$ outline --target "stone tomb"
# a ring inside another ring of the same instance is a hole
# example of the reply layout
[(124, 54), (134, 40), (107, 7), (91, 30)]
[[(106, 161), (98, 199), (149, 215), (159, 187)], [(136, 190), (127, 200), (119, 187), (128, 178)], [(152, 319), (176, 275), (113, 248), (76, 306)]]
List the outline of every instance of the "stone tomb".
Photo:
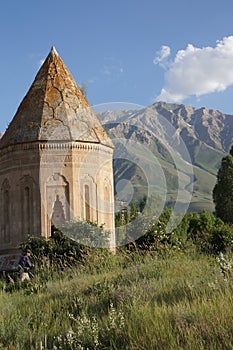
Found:
[(29, 235), (50, 237), (52, 226), (61, 224), (66, 221), (77, 219), (95, 222), (111, 232), (109, 247), (114, 250), (115, 242), (114, 219), (114, 198), (112, 161), (114, 146), (98, 119), (92, 111), (87, 101), (55, 49), (53, 47), (20, 105), (13, 119), (0, 141), (0, 254), (7, 254), (17, 251), (20, 242), (25, 241)]

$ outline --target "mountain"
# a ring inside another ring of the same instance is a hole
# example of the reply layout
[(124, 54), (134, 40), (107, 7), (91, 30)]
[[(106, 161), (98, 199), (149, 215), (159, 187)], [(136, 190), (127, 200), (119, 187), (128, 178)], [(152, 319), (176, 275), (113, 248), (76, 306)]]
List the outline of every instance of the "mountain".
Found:
[(213, 109), (201, 108), (197, 109), (190, 106), (160, 102), (139, 110), (128, 110), (106, 111), (98, 115), (115, 144), (114, 162), (116, 197), (128, 203), (134, 195), (137, 199), (154, 192), (160, 195), (165, 203), (171, 206), (175, 204), (177, 212), (187, 207), (187, 203), (190, 202), (189, 210), (198, 211), (205, 209), (213, 212), (212, 191), (216, 181), (216, 175), (223, 157), (228, 153), (233, 141), (233, 116), (225, 114)]

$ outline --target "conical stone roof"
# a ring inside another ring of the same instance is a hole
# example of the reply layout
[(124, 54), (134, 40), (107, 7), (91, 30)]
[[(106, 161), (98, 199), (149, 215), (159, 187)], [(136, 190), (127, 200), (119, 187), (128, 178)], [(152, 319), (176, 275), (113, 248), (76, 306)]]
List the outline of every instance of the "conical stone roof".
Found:
[(21, 103), (11, 123), (0, 141), (0, 148), (13, 144), (34, 142), (37, 141), (79, 141), (86, 142), (99, 143), (113, 148), (112, 142), (105, 131), (98, 119), (92, 111), (87, 101), (54, 47), (53, 47), (40, 69), (28, 92)]

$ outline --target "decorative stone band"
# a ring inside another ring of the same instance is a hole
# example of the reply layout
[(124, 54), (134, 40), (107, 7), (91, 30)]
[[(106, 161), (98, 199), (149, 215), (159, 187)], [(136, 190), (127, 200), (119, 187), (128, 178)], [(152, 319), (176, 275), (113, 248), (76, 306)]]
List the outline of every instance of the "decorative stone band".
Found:
[(37, 141), (37, 142), (18, 144), (6, 146), (5, 148), (0, 149), (0, 156), (9, 153), (16, 151), (39, 150), (50, 150), (48, 149), (60, 150), (64, 149), (65, 150), (77, 149), (86, 151), (87, 150), (94, 151), (98, 151), (110, 154), (114, 153), (113, 152), (113, 148), (106, 145), (84, 142), (75, 141), (69, 142), (60, 141), (62, 142), (54, 141)]

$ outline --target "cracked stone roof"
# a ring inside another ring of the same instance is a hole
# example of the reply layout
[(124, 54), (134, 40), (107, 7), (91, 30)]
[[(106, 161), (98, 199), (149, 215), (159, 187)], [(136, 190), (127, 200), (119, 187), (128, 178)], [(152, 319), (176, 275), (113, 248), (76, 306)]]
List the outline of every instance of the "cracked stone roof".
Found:
[(53, 47), (36, 76), (34, 81), (19, 107), (12, 121), (0, 141), (0, 148), (13, 144), (37, 141), (84, 141), (103, 144), (113, 148), (112, 142), (98, 119), (92, 111), (90, 106), (54, 47)]

